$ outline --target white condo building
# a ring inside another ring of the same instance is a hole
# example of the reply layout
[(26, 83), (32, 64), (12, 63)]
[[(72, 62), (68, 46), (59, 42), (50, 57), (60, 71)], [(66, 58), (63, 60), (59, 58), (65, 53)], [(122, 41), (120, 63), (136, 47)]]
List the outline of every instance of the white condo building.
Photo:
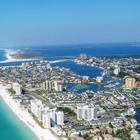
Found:
[(53, 89), (56, 91), (62, 91), (62, 84), (57, 81), (54, 81), (53, 84)]
[(64, 113), (60, 111), (58, 112), (56, 112), (56, 121), (57, 125), (63, 125), (64, 123)]
[[(31, 112), (35, 114), (36, 117), (41, 116), (39, 115), (41, 114), (37, 112), (39, 112), (44, 108), (44, 107), (41, 101), (33, 100), (31, 100)], [(40, 111), (38, 111), (38, 110), (39, 110)], [(42, 117), (40, 117), (40, 118), (41, 118)]]
[(46, 90), (52, 90), (52, 81), (50, 81), (46, 80)]
[(97, 119), (97, 108), (91, 108), (85, 105), (86, 106), (78, 106), (77, 109), (77, 119), (80, 120), (85, 119), (83, 120), (90, 121), (92, 120), (95, 119), (93, 120)]
[(58, 81), (52, 81), (46, 80), (46, 82), (41, 83), (41, 89), (44, 90), (51, 90), (49, 91), (53, 90), (58, 91), (62, 91), (62, 84)]
[(42, 121), (43, 119), (44, 107), (43, 109), (42, 107), (38, 109), (38, 117), (39, 121)]
[(46, 90), (46, 83), (44, 82), (42, 83), (41, 84), (41, 88), (42, 90)]
[(96, 120), (98, 116), (97, 113), (97, 108), (95, 108), (97, 107), (93, 108), (93, 119)]
[(83, 110), (83, 106), (78, 106), (77, 109), (77, 118), (78, 120), (82, 120), (84, 117)]
[(46, 128), (54, 127), (56, 125), (63, 125), (64, 123), (64, 113), (60, 111), (57, 111), (56, 108), (52, 109), (49, 109), (49, 107), (44, 107), (44, 106), (41, 101), (33, 100), (31, 100), (31, 112), (35, 114), (35, 115), (38, 119), (39, 120), (43, 122), (43, 126)]
[(87, 121), (91, 121), (93, 118), (93, 108), (88, 108), (88, 105), (84, 110), (84, 119)]
[(50, 113), (44, 113), (43, 116), (43, 126), (46, 128), (50, 128), (51, 126), (51, 124)]
[(120, 69), (119, 68), (115, 68), (113, 72), (115, 75), (118, 75), (120, 71)]
[(56, 124), (56, 117), (55, 112), (56, 114), (56, 109), (57, 108), (53, 109), (52, 110), (50, 113), (51, 122), (51, 126), (54, 127)]
[(14, 91), (15, 91), (17, 95), (20, 95), (22, 91), (21, 86), (17, 83), (13, 83), (13, 87), (12, 85)]

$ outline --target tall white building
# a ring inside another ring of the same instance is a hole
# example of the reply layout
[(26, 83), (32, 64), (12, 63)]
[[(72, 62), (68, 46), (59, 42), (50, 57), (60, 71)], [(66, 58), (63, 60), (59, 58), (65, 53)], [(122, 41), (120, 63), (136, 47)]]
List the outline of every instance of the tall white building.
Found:
[(51, 122), (51, 126), (54, 127), (56, 124), (56, 114), (55, 116), (56, 112), (56, 107), (54, 110), (53, 108), (51, 112), (50, 113)]
[(84, 114), (83, 111), (84, 113), (83, 106), (78, 106), (77, 109), (77, 118), (78, 120), (82, 120), (84, 117), (83, 118)]
[(38, 109), (38, 120), (41, 121), (43, 120), (44, 108), (42, 108), (42, 107)]
[(50, 81), (46, 80), (46, 90), (50, 90), (51, 92), (52, 88), (52, 81)]
[(115, 75), (118, 75), (120, 71), (120, 67), (117, 65), (114, 66), (115, 68), (113, 72)]
[(64, 125), (64, 113), (60, 111), (58, 112), (56, 112), (56, 121), (57, 125)]
[(12, 85), (14, 91), (15, 91), (17, 95), (20, 95), (22, 91), (21, 86), (17, 83), (13, 83), (13, 87)]
[[(33, 100), (31, 100), (31, 113), (32, 111), (33, 115), (34, 113), (37, 118), (39, 115), (38, 110), (40, 110), (41, 111), (44, 107), (41, 101)], [(41, 118), (42, 117), (40, 117), (40, 118)]]
[(88, 108), (88, 106), (84, 108), (84, 120), (89, 121), (91, 121), (93, 118), (93, 108)]
[(97, 119), (97, 108), (91, 108), (86, 105), (84, 106), (78, 106), (77, 109), (77, 119), (80, 120), (85, 119), (83, 120), (90, 121), (94, 119)]
[(50, 113), (44, 113), (43, 116), (43, 126), (46, 128), (50, 128), (51, 126), (51, 124)]
[(46, 83), (44, 82), (42, 83), (41, 84), (41, 88), (42, 90), (46, 90)]
[(64, 123), (64, 113), (60, 111), (57, 111), (56, 108), (52, 109), (49, 109), (49, 107), (44, 107), (44, 106), (41, 101), (33, 100), (31, 100), (31, 111), (38, 119), (39, 120), (43, 122), (43, 126), (46, 128), (54, 127), (56, 125), (63, 125)]
[(113, 72), (115, 75), (118, 75), (120, 71), (120, 69), (119, 68), (115, 68)]
[(41, 89), (44, 90), (51, 90), (49, 91), (53, 90), (58, 91), (62, 91), (62, 84), (60, 82), (56, 81), (52, 81), (46, 80), (46, 82), (41, 83)]
[(97, 107), (93, 108), (93, 119), (96, 120), (98, 116), (97, 113), (97, 108), (95, 108)]
[(54, 81), (53, 84), (53, 89), (56, 91), (62, 91), (62, 84), (57, 81)]

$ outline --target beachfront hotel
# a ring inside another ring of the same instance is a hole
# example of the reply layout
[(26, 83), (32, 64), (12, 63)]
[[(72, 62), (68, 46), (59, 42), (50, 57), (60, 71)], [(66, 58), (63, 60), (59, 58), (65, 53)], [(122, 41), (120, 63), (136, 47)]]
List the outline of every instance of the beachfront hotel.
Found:
[(31, 100), (31, 111), (38, 119), (38, 120), (43, 122), (43, 126), (46, 128), (54, 127), (56, 125), (64, 125), (64, 113), (60, 111), (56, 111), (58, 110), (56, 108), (50, 109), (49, 107), (45, 107), (42, 103), (41, 101), (33, 100)]
[(50, 111), (51, 123), (51, 127), (54, 127), (56, 124), (56, 108), (55, 108)]
[(46, 128), (50, 128), (51, 126), (51, 118), (49, 113), (44, 113), (43, 116), (43, 126)]
[(22, 90), (20, 85), (17, 83), (13, 83), (12, 88), (15, 92), (17, 96), (18, 95), (21, 95)]
[(87, 121), (96, 120), (97, 118), (97, 108), (91, 108), (86, 105), (84, 106), (78, 106), (77, 109), (77, 118), (78, 120), (82, 120), (83, 119)]
[(44, 107), (41, 101), (33, 100), (31, 100), (31, 112), (34, 113), (35, 116), (42, 120), (42, 118), (40, 114), (42, 109), (43, 109), (44, 112)]
[(57, 112), (56, 113), (56, 121), (57, 125), (64, 125), (64, 113), (61, 111)]

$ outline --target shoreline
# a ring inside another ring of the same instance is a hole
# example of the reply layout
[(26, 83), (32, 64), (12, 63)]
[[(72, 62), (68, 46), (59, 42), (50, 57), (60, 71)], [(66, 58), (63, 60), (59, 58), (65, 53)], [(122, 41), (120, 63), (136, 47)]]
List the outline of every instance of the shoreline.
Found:
[[(68, 61), (70, 59), (65, 59), (63, 60), (55, 60), (49, 61), (50, 64), (63, 62)], [(71, 61), (72, 61), (72, 60), (71, 59)]]
[(19, 59), (14, 58), (10, 55), (13, 55), (17, 53), (17, 51), (9, 49), (2, 49), (7, 53), (5, 55), (7, 59), (8, 60), (1, 61), (0, 63), (14, 62), (24, 61), (28, 61), (41, 60), (39, 59), (23, 59), (25, 58), (21, 59), (23, 58)]
[(30, 128), (37, 137), (40, 140), (48, 140), (48, 138), (52, 140), (58, 140), (58, 138), (53, 135), (50, 131), (51, 130), (46, 129), (42, 129), (33, 119), (31, 115), (26, 111), (22, 111), (20, 107), (18, 107), (18, 106), (12, 99), (6, 90), (6, 87), (3, 87), (1, 84), (0, 86), (0, 95), (4, 101), (17, 117), (25, 123), (28, 127), (29, 128)]
[[(31, 58), (33, 59), (27, 59), (29, 58), (25, 59), (24, 58), (22, 59), (23, 58), (19, 59), (14, 58), (10, 55), (13, 55), (17, 53), (17, 51), (9, 49), (2, 49), (6, 52), (5, 57), (6, 55), (7, 60), (1, 61), (0, 62), (1, 63), (16, 62), (20, 62), (25, 61), (23, 62), (30, 61), (38, 61), (41, 59), (37, 59), (33, 58), (35, 59)], [(53, 60), (48, 62), (52, 63), (56, 63), (63, 62), (71, 59), (65, 59), (63, 60)], [(44, 59), (43, 61), (45, 61)]]

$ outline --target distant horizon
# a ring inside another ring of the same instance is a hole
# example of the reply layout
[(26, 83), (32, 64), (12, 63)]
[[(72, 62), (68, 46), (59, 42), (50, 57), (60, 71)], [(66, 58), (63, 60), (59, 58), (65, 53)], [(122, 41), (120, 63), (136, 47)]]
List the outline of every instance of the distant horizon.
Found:
[(48, 44), (44, 45), (35, 45), (21, 46), (23, 45), (19, 46), (11, 46), (1, 47), (0, 45), (0, 49), (3, 48), (3, 49), (6, 48), (12, 48), (16, 47), (14, 48), (21, 47), (53, 47), (62, 46), (66, 46), (70, 47), (76, 45), (82, 45), (80, 46), (85, 45), (102, 45), (111, 44), (109, 45), (114, 44), (127, 44), (140, 45), (140, 41), (135, 41), (137, 42), (104, 42), (90, 43), (79, 43), (71, 44), (73, 43), (69, 44), (50, 44), (46, 45)]

